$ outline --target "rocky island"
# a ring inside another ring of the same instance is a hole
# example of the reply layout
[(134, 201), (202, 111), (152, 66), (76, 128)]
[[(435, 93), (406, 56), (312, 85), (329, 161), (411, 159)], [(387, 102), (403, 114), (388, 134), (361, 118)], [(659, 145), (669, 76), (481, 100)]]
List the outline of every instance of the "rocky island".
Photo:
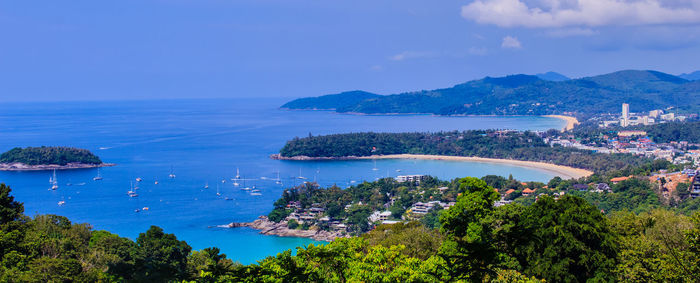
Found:
[(316, 229), (310, 229), (306, 230), (289, 228), (287, 221), (274, 222), (269, 220), (267, 216), (260, 216), (258, 219), (252, 222), (246, 222), (240, 223), (236, 221), (224, 226), (230, 228), (247, 227), (260, 230), (260, 234), (267, 235), (273, 235), (285, 237), (299, 237), (310, 238), (319, 241), (323, 241), (330, 242), (337, 238), (346, 237), (350, 237), (339, 232), (335, 232)]
[(28, 147), (24, 148), (16, 147), (0, 155), (0, 171), (27, 171), (50, 170), (55, 170), (78, 169), (112, 166), (116, 164), (103, 163), (100, 158), (88, 150), (70, 147), (52, 147), (42, 146), (40, 147)]

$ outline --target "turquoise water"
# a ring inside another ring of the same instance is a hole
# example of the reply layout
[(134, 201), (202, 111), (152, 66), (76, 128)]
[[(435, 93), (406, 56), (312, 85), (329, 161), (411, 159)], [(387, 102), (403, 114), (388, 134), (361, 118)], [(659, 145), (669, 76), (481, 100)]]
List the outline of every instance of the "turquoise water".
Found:
[[(57, 172), (60, 188), (50, 192), (49, 172), (0, 172), (0, 181), (10, 185), (16, 198), (23, 202), (28, 215), (53, 213), (66, 216), (75, 222), (89, 222), (96, 230), (101, 228), (133, 239), (153, 225), (159, 226), (185, 240), (196, 249), (217, 246), (232, 259), (245, 263), (250, 263), (281, 251), (314, 242), (308, 239), (263, 236), (250, 229), (226, 229), (209, 227), (236, 221), (250, 221), (269, 212), (283, 188), (295, 185), (299, 174), (322, 184), (346, 186), (354, 182), (401, 174), (430, 174), (444, 179), (491, 174), (508, 175), (524, 180), (548, 181), (553, 173), (535, 169), (499, 164), (426, 160), (378, 160), (375, 166), (371, 160), (302, 162), (270, 160), (267, 156), (277, 152), (287, 140), (297, 136), (364, 131), (382, 131), (386, 132), (482, 129), (486, 128), (543, 130), (563, 127), (564, 121), (542, 117), (437, 117), (424, 115), (372, 116), (343, 115), (330, 112), (286, 111), (276, 109), (285, 100), (181, 100), (175, 101), (72, 102), (3, 104), (0, 116), (0, 152), (19, 146), (59, 145), (86, 148), (99, 155), (103, 161), (119, 165), (100, 169), (103, 181), (92, 181), (97, 169), (88, 169)], [(231, 180), (237, 167), (249, 186), (256, 185), (262, 191), (262, 196), (254, 196), (233, 186)], [(137, 199), (126, 196), (132, 182), (139, 187)], [(284, 185), (279, 185), (269, 179), (276, 178), (278, 170)], [(172, 166), (176, 179), (167, 178)], [(136, 177), (144, 178), (144, 182), (134, 183)], [(149, 207), (148, 211), (134, 212), (142, 207)], [(56, 205), (63, 199), (65, 206)], [(218, 185), (221, 196), (216, 195)]]

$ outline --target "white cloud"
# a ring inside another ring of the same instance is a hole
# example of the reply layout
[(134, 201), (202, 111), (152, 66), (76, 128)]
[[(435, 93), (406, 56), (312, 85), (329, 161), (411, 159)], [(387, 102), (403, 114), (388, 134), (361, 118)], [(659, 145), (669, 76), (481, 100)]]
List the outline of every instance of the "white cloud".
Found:
[(468, 52), (470, 55), (483, 56), (487, 54), (488, 52), (488, 50), (484, 47), (472, 47), (470, 48), (469, 48)]
[(403, 52), (392, 56), (388, 59), (395, 61), (404, 61), (402, 60), (421, 58), (433, 57), (435, 54), (431, 52), (425, 52), (409, 51), (405, 51)]
[(491, 24), (502, 27), (555, 28), (578, 26), (594, 27), (614, 25), (624, 25), (685, 24), (700, 24), (700, 0), (476, 0), (471, 3), (462, 7), (461, 13), (464, 18), (472, 20), (482, 24)]
[(509, 36), (503, 37), (501, 47), (504, 48), (514, 49), (518, 49), (522, 47), (520, 41), (515, 37)]
[(594, 30), (587, 28), (563, 28), (561, 29), (556, 29), (548, 31), (547, 34), (548, 35), (552, 37), (560, 37), (581, 36), (590, 36), (598, 34), (598, 32)]

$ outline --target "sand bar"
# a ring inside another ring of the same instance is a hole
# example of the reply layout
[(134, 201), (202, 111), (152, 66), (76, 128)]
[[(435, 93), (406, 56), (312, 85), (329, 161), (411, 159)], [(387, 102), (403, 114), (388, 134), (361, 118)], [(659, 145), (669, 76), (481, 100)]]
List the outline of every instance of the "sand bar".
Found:
[(566, 131), (571, 130), (573, 129), (575, 125), (579, 124), (579, 122), (575, 117), (562, 115), (546, 115), (543, 117), (548, 117), (561, 119), (566, 121), (567, 123), (563, 130), (561, 131)]

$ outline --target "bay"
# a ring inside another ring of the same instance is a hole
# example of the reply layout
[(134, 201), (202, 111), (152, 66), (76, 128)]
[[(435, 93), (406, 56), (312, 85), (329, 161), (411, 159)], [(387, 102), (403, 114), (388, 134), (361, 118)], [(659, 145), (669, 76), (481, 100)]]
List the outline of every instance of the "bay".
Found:
[[(558, 119), (542, 117), (441, 117), (426, 115), (397, 115), (391, 116), (349, 115), (320, 111), (287, 111), (276, 108), (287, 100), (281, 99), (239, 99), (231, 100), (94, 101), (37, 103), (3, 103), (0, 117), (0, 151), (29, 146), (71, 146), (89, 149), (114, 166), (100, 169), (103, 181), (92, 181), (97, 169), (58, 171), (59, 189), (51, 192), (48, 180), (52, 172), (0, 172), (0, 181), (11, 186), (15, 197), (24, 203), (26, 215), (55, 214), (66, 216), (74, 222), (89, 222), (95, 229), (105, 230), (134, 239), (152, 225), (160, 226), (197, 249), (216, 246), (234, 260), (247, 264), (282, 251), (315, 242), (309, 239), (264, 236), (248, 228), (230, 229), (211, 227), (236, 221), (250, 221), (268, 213), (284, 188), (298, 184), (301, 176), (326, 186), (334, 184), (345, 187), (354, 183), (405, 174), (429, 174), (444, 179), (492, 174), (507, 176), (511, 174), (520, 180), (548, 181), (554, 173), (536, 169), (503, 164), (426, 160), (380, 160), (375, 163), (369, 160), (345, 161), (282, 161), (269, 159), (269, 155), (277, 153), (288, 139), (310, 135), (372, 131), (382, 132), (437, 131), (480, 129), (544, 130), (563, 127), (565, 123)], [(256, 186), (263, 195), (255, 196), (231, 184), (238, 168), (246, 186)], [(138, 197), (130, 198), (125, 192), (138, 185)], [(279, 172), (282, 185), (273, 182)], [(176, 178), (167, 178), (172, 171)], [(139, 176), (143, 182), (134, 181)]]

